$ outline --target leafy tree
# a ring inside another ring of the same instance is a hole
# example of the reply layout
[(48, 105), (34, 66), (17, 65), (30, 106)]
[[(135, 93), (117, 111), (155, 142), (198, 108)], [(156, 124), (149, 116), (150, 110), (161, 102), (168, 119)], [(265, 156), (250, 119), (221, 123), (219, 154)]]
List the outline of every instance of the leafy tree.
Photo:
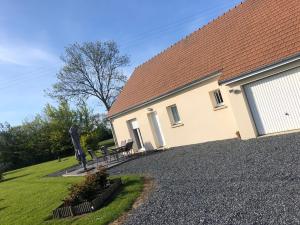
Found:
[(61, 58), (64, 63), (63, 67), (57, 75), (58, 81), (53, 87), (52, 91), (48, 92), (49, 95), (55, 98), (75, 99), (80, 101), (84, 101), (90, 97), (96, 97), (104, 105), (107, 110), (109, 110), (123, 86), (126, 80), (126, 75), (125, 77), (121, 69), (129, 64), (129, 58), (125, 55), (121, 55), (116, 43), (112, 41), (102, 42), (99, 41), (95, 42), (86, 42), (82, 44), (75, 43), (66, 48), (65, 53)]
[[(105, 118), (100, 114), (94, 114), (92, 109), (88, 109), (86, 105), (82, 105), (79, 109), (80, 120), (81, 128), (81, 144), (84, 150), (86, 151), (89, 149), (95, 150), (98, 149), (98, 143), (101, 141), (106, 140), (112, 138), (112, 134), (111, 130), (107, 127)], [(86, 115), (83, 118), (82, 115)]]
[(62, 153), (71, 152), (73, 148), (71, 139), (69, 133), (69, 128), (74, 124), (78, 124), (76, 112), (71, 109), (67, 101), (61, 99), (59, 106), (56, 108), (48, 103), (44, 109), (45, 119), (45, 124), (44, 128), (51, 143), (50, 147), (50, 151), (58, 156)]
[(21, 126), (12, 127), (8, 124), (2, 127), (0, 134), (0, 164), (6, 168), (15, 168), (37, 163), (51, 159), (51, 152), (47, 149), (48, 143), (42, 140), (40, 137), (42, 134), (42, 127), (35, 120), (33, 122), (25, 124)]
[(2, 124), (0, 122), (0, 159), (2, 167), (7, 167), (11, 166), (14, 157), (13, 156), (10, 150), (10, 141), (11, 137), (10, 132), (9, 132), (11, 128), (9, 124), (8, 123)]
[(81, 133), (84, 134), (92, 132), (98, 125), (102, 123), (102, 121), (100, 118), (99, 114), (95, 114), (93, 110), (87, 106), (88, 105), (84, 102), (83, 102), (78, 105), (78, 109), (77, 113), (78, 113), (79, 126), (81, 130)]
[(69, 133), (69, 129), (73, 124), (77, 124), (82, 132), (82, 137), (86, 138), (86, 142), (92, 149), (96, 149), (96, 145), (100, 141), (111, 137), (111, 132), (99, 118), (101, 118), (85, 105), (82, 105), (72, 110), (67, 101), (61, 100), (57, 108), (48, 104), (44, 109), (44, 114), (35, 116), (34, 120), (25, 122), (21, 125), (12, 127), (8, 123), (0, 124), (0, 170), (3, 166), (5, 170), (19, 168), (25, 166), (34, 164), (53, 159), (57, 157), (69, 155), (74, 153), (73, 147)]
[(111, 139), (112, 137), (111, 129), (110, 131), (102, 122), (98, 127), (91, 132), (81, 136), (81, 143), (84, 150), (87, 151), (87, 149), (97, 150), (99, 148), (98, 144), (99, 142), (104, 140)]
[[(20, 160), (28, 162), (24, 164), (31, 164), (49, 160), (52, 159), (51, 148), (51, 141), (48, 136), (45, 129), (46, 125), (43, 119), (40, 115), (37, 115), (32, 122), (26, 122), (21, 126), (19, 126), (19, 135), (23, 138), (17, 142), (22, 143), (22, 146), (20, 150), (22, 159)], [(23, 153), (26, 152), (26, 154)]]

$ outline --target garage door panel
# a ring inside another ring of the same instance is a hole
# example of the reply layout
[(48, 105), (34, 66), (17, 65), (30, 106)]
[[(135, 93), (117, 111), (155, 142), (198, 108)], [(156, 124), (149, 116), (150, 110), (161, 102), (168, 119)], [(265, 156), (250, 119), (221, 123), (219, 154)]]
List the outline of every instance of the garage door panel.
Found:
[(281, 74), (267, 78), (248, 84), (244, 88), (248, 101), (258, 132), (260, 135), (296, 129), (300, 129), (300, 69), (299, 68), (285, 72)]
[[(253, 95), (253, 90), (249, 88), (245, 89), (245, 90), (250, 107), (251, 111), (255, 121), (256, 127), (259, 133), (265, 133), (265, 128), (263, 125), (261, 116), (263, 112), (263, 108), (262, 107), (258, 108), (257, 105), (262, 105), (260, 100), (255, 99), (254, 93)], [(265, 119), (267, 119), (266, 117)]]

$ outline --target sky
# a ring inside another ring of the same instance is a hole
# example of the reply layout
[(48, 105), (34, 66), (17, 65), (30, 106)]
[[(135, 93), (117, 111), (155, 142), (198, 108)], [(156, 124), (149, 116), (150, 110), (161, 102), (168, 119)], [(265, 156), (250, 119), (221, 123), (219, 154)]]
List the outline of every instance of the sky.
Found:
[[(56, 83), (56, 74), (62, 66), (60, 58), (66, 46), (76, 42), (81, 43), (87, 41), (103, 41), (112, 40), (116, 41), (122, 54), (127, 54), (130, 58), (130, 65), (124, 69), (126, 75), (130, 76), (135, 67), (144, 62), (168, 47), (240, 3), (241, 0), (175, 0), (171, 1), (153, 0), (63, 0), (0, 0), (0, 123), (6, 121), (13, 125), (19, 125), (25, 120), (31, 120), (37, 113), (41, 113), (46, 103), (57, 104), (54, 100), (45, 95), (45, 90), (51, 89), (52, 84)], [(106, 112), (103, 107), (96, 99), (92, 99), (87, 103), (97, 112)]]

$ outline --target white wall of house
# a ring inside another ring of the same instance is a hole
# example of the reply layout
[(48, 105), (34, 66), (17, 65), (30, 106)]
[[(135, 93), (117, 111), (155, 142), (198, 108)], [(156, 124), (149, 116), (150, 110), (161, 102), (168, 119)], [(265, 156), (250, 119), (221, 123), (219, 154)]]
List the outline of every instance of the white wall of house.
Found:
[[(229, 99), (227, 87), (220, 87), (217, 80), (218, 76), (168, 97), (121, 116), (112, 119), (112, 123), (114, 127), (116, 138), (120, 146), (122, 140), (135, 139), (128, 121), (136, 119), (143, 139), (145, 149), (154, 149), (160, 147), (153, 128), (149, 114), (150, 113), (156, 112), (158, 119), (160, 128), (166, 148), (218, 140), (237, 138), (236, 133), (238, 129)], [(224, 102), (222, 107), (215, 108), (211, 92), (217, 89), (220, 89)], [(172, 119), (170, 119), (170, 111), (168, 107), (176, 104), (181, 122), (176, 125), (172, 125)]]
[[(131, 139), (135, 139), (129, 122), (134, 119), (137, 121), (140, 133), (142, 137), (144, 150), (160, 148), (163, 142), (165, 148), (226, 139), (237, 138), (236, 132), (239, 131), (242, 139), (246, 139), (255, 138), (260, 135), (262, 128), (258, 128), (258, 121), (257, 117), (265, 117), (266, 115), (253, 114), (253, 104), (263, 108), (267, 111), (269, 119), (275, 124), (267, 125), (282, 131), (288, 131), (290, 127), (292, 129), (300, 129), (300, 87), (300, 68), (300, 59), (287, 63), (278, 64), (263, 70), (246, 78), (229, 83), (219, 85), (217, 76), (198, 84), (135, 110), (112, 119), (112, 123), (115, 130), (115, 135), (119, 145), (125, 140)], [(245, 89), (256, 85), (257, 83), (261, 86), (260, 91), (256, 93), (262, 100), (268, 99), (269, 103), (258, 103), (259, 99), (254, 99), (250, 100)], [(281, 126), (279, 119), (273, 119), (275, 113), (282, 110), (288, 112), (292, 112), (290, 124), (285, 124)], [(224, 102), (223, 106), (216, 108), (214, 106), (214, 97), (210, 92), (220, 89)], [(173, 125), (169, 106), (176, 105), (180, 117), (181, 123)], [(158, 119), (158, 124), (152, 125), (151, 121), (154, 117), (149, 114), (153, 112)], [(276, 82), (266, 85), (264, 84), (271, 80)], [(272, 133), (270, 129), (266, 129), (265, 134)], [(286, 77), (280, 82), (277, 80), (281, 77)], [(157, 129), (161, 135), (159, 139), (157, 135)], [(279, 105), (279, 98), (287, 98), (283, 99)], [(282, 130), (281, 127), (288, 127)], [(281, 94), (285, 96), (277, 96)], [(269, 90), (264, 91), (264, 88)]]
[[(245, 79), (229, 84), (225, 85), (227, 90), (232, 107), (232, 111), (242, 138), (243, 139), (247, 139), (254, 138), (260, 135), (256, 126), (262, 126), (255, 123), (259, 122), (254, 120), (260, 115), (253, 115), (253, 110), (250, 109), (257, 100), (257, 107), (264, 107), (262, 118), (268, 116), (272, 126), (281, 128), (277, 123), (280, 123), (280, 117), (276, 118), (275, 114), (282, 111), (294, 111), (292, 112), (298, 115), (290, 115), (294, 118), (292, 122), (293, 126), (284, 125), (288, 127), (279, 131), (289, 131), (289, 127), (291, 128), (300, 129), (300, 128), (295, 125), (299, 125), (300, 115), (300, 108), (299, 103), (300, 89), (294, 88), (300, 86), (300, 75), (299, 71), (300, 65), (300, 60), (297, 60), (290, 63), (275, 67)], [(258, 99), (252, 99), (250, 105), (245, 89), (253, 84), (259, 84), (261, 86), (259, 92), (260, 98), (269, 99), (263, 103)], [(290, 74), (293, 78), (291, 79), (287, 78), (283, 81), (278, 82), (276, 79)], [(264, 86), (264, 83), (270, 80), (277, 81)], [(266, 128), (266, 134), (272, 133), (272, 130)], [(281, 101), (277, 98), (285, 98), (286, 100)], [(282, 117), (286, 116), (281, 113)], [(277, 96), (281, 94), (284, 96)]]

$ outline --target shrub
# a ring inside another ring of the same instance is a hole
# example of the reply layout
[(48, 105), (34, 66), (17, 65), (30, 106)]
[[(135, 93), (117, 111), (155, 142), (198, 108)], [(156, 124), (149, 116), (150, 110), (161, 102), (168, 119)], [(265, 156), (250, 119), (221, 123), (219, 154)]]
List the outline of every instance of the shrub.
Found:
[[(81, 144), (84, 150), (86, 151), (89, 149), (95, 150), (99, 148), (104, 145), (108, 147), (109, 147), (114, 145), (114, 141), (110, 138), (112, 137), (109, 132), (105, 130), (106, 129), (99, 127), (101, 128), (98, 128), (92, 132), (81, 136)], [(102, 143), (101, 145), (99, 144)], [(105, 141), (102, 141), (103, 140)], [(102, 142), (99, 142), (100, 141)]]
[(0, 182), (4, 180), (4, 174), (3, 174), (5, 170), (5, 167), (0, 165)]
[(95, 132), (91, 132), (93, 133), (86, 134), (81, 136), (80, 140), (83, 150), (87, 152), (88, 149), (96, 150), (98, 146), (98, 144), (97, 146), (99, 140)]
[(68, 197), (67, 197), (63, 200), (64, 204), (64, 206), (71, 206), (76, 205), (85, 201), (89, 201), (93, 199), (93, 198), (107, 187), (109, 183), (107, 177), (108, 179), (108, 175), (105, 167), (101, 166), (97, 168), (97, 172), (93, 174), (88, 174), (83, 182), (76, 184), (72, 185), (69, 189), (70, 193)]
[(87, 150), (89, 147), (87, 143), (89, 141), (87, 141), (89, 137), (89, 134), (83, 134), (85, 135), (81, 135), (80, 139), (80, 143), (84, 151), (87, 152)]
[(114, 139), (107, 139), (109, 140), (105, 140), (98, 143), (98, 147), (101, 148), (103, 146), (110, 147), (115, 145)]

